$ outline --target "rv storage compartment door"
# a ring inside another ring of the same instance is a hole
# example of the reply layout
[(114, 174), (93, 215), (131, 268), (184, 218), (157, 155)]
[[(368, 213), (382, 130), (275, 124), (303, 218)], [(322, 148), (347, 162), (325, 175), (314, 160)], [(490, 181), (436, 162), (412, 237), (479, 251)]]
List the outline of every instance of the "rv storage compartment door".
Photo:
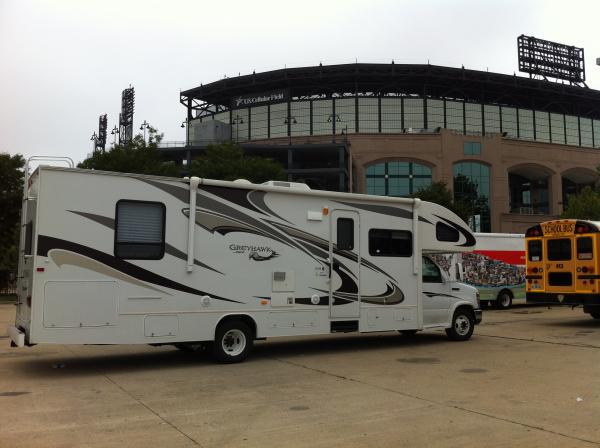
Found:
[(295, 280), (294, 271), (276, 271), (272, 273), (272, 283), (271, 306), (274, 307), (278, 307), (293, 306), (294, 304)]
[(44, 293), (44, 327), (51, 328), (94, 327), (116, 325), (117, 317), (117, 283), (112, 281), (50, 281), (45, 284)]

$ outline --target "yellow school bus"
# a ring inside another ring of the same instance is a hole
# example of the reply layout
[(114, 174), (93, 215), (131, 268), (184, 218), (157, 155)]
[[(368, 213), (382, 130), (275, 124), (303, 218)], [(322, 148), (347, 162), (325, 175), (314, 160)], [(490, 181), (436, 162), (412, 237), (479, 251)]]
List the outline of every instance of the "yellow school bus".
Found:
[(573, 305), (583, 305), (583, 311), (600, 320), (600, 222), (577, 220), (555, 220), (541, 223), (528, 229), (526, 233), (526, 298), (528, 303), (559, 303)]

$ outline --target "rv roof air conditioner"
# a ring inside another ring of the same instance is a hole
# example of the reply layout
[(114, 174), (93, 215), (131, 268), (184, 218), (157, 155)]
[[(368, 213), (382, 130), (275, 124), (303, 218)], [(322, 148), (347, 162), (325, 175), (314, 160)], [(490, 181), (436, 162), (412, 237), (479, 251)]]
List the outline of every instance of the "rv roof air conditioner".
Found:
[(246, 179), (237, 179), (233, 181), (234, 183), (243, 184), (249, 184), (253, 183)]
[(278, 181), (267, 181), (262, 184), (262, 185), (279, 187), (284, 187), (292, 189), (303, 190), (310, 190), (309, 186), (303, 183), (292, 182)]

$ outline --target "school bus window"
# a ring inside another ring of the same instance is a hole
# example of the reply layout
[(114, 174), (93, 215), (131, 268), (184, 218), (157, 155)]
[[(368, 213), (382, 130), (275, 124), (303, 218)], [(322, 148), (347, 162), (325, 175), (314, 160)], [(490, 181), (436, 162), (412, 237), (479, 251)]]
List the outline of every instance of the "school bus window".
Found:
[(562, 261), (571, 260), (572, 257), (571, 252), (571, 239), (554, 239), (552, 240), (548, 240), (547, 245), (547, 256), (548, 260), (553, 261)]
[(593, 245), (591, 237), (583, 237), (577, 239), (577, 256), (578, 260), (589, 260), (593, 259)]
[(528, 251), (529, 261), (541, 261), (542, 257), (542, 244), (541, 240), (532, 240), (528, 242)]

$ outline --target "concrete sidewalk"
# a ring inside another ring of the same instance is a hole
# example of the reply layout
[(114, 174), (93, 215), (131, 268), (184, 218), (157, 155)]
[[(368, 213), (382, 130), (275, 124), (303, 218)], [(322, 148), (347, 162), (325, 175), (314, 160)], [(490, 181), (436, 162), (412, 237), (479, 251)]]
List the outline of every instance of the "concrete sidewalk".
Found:
[(426, 332), (410, 338), (393, 333), (280, 339), (257, 343), (254, 355), (244, 364), (218, 365), (205, 355), (188, 355), (170, 347), (128, 346), (45, 346), (11, 349), (4, 329), (14, 321), (14, 305), (0, 305), (0, 447), (196, 447), (285, 447), (290, 446), (343, 447), (431, 447), (600, 446), (600, 324), (577, 309), (562, 308), (522, 307), (507, 311), (487, 311), (471, 342), (449, 342), (442, 332)]

